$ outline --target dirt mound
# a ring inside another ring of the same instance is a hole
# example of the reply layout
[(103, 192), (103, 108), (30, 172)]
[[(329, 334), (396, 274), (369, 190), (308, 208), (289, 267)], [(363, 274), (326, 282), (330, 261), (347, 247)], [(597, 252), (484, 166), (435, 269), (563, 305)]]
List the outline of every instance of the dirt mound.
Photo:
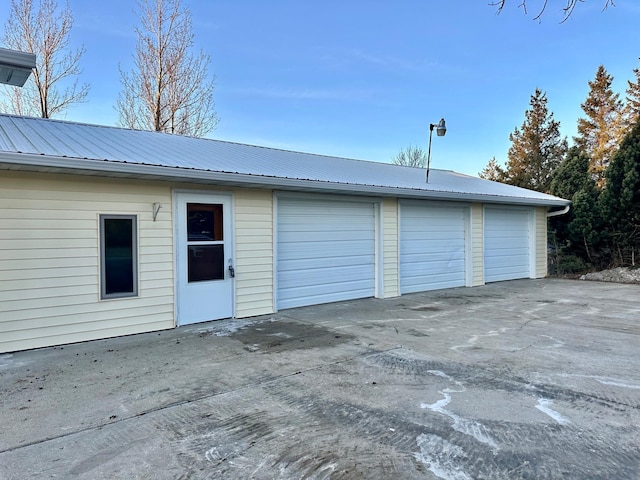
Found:
[(581, 276), (580, 279), (585, 280), (600, 281), (622, 283), (640, 284), (640, 268), (635, 268), (631, 269), (627, 267), (619, 267), (611, 269), (597, 272), (589, 273)]

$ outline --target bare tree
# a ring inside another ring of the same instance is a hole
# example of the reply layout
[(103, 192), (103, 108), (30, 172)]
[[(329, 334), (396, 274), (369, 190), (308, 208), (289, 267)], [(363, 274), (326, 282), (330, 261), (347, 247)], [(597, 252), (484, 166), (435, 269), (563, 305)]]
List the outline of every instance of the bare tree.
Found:
[(73, 26), (73, 17), (68, 2), (63, 10), (59, 12), (57, 3), (53, 0), (40, 0), (36, 6), (33, 0), (11, 0), (9, 17), (5, 26), (3, 41), (8, 48), (36, 54), (36, 67), (24, 87), (5, 87), (6, 99), (1, 105), (4, 111), (22, 115), (31, 115), (50, 118), (59, 114), (73, 104), (83, 102), (89, 90), (89, 84), (78, 85), (77, 77), (81, 72), (79, 65), (80, 60), (85, 51), (84, 47), (74, 50), (68, 50), (70, 32)]
[(121, 71), (122, 90), (117, 101), (120, 125), (130, 128), (150, 130), (200, 137), (214, 129), (218, 122), (213, 100), (214, 80), (208, 77), (207, 72), (210, 62), (210, 56), (201, 51), (196, 57), (190, 52), (194, 43), (190, 10), (181, 7), (180, 0), (138, 0), (140, 27), (136, 28), (137, 40), (133, 70), (129, 73)]
[[(584, 3), (585, 0), (566, 0), (566, 5), (562, 9), (564, 17), (561, 23), (567, 20), (572, 14), (578, 3)], [(538, 12), (533, 19), (538, 20), (541, 18), (550, 0), (539, 0), (543, 3), (537, 10)], [(507, 0), (497, 0), (489, 4), (497, 7), (498, 14), (501, 13), (507, 3)], [(524, 13), (527, 14), (528, 5), (527, 0), (520, 0), (520, 4), (518, 6), (523, 9)], [(615, 6), (614, 0), (604, 0), (604, 5), (603, 10), (605, 10), (611, 6)]]
[(392, 158), (392, 163), (398, 165), (424, 168), (427, 163), (427, 156), (426, 152), (419, 147), (414, 147), (410, 145), (408, 148), (400, 150), (399, 153)]

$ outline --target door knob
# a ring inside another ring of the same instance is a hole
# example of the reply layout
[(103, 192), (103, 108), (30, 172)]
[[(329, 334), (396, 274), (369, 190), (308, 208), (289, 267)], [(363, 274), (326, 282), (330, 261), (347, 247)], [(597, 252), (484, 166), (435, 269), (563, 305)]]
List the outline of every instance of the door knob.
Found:
[(235, 268), (234, 270), (233, 264), (231, 259), (229, 259), (229, 265), (228, 270), (229, 268), (229, 274), (231, 278), (234, 278), (235, 276)]

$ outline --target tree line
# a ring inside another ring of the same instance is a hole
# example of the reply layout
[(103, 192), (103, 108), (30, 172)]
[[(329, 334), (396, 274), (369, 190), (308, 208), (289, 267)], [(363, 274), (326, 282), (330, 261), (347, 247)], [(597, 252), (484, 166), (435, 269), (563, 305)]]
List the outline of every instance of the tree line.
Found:
[[(120, 70), (122, 87), (116, 106), (119, 115), (118, 124), (123, 127), (158, 131), (200, 137), (210, 132), (218, 123), (213, 96), (214, 78), (207, 73), (211, 59), (205, 52), (193, 53), (194, 39), (190, 11), (182, 6), (180, 0), (138, 0), (137, 5), (138, 26), (135, 30), (137, 40), (133, 57), (133, 68), (129, 71)], [(81, 72), (80, 61), (85, 51), (84, 47), (74, 50), (69, 49), (69, 39), (74, 21), (68, 2), (61, 9), (54, 0), (11, 0), (9, 17), (4, 30), (3, 43), (7, 48), (36, 54), (36, 67), (24, 87), (5, 87), (5, 94), (0, 106), (4, 112), (48, 118), (60, 115), (71, 105), (85, 101), (89, 88), (89, 84), (78, 84), (77, 78)]]
[(635, 266), (640, 257), (640, 69), (634, 68), (634, 80), (628, 80), (624, 100), (612, 88), (613, 78), (601, 64), (589, 84), (587, 99), (581, 105), (584, 116), (578, 119), (578, 132), (569, 148), (567, 138), (560, 137), (559, 124), (547, 107), (547, 96), (542, 90), (536, 89), (530, 100), (523, 124), (510, 134), (511, 145), (508, 152), (506, 165), (502, 166), (493, 157), (479, 175), (483, 178), (555, 195), (572, 201), (570, 213), (550, 218), (549, 241), (551, 268), (557, 273), (573, 273), (616, 266)]

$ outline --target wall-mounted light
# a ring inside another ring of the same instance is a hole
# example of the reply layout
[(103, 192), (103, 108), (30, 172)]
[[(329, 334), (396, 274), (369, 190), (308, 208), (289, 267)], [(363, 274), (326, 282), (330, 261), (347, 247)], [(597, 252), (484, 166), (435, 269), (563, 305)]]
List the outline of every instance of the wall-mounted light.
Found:
[(431, 147), (432, 139), (432, 135), (434, 128), (436, 128), (437, 136), (444, 136), (446, 133), (446, 125), (443, 117), (437, 124), (430, 123), (429, 127), (430, 131), (429, 139), (428, 154), (426, 176), (426, 182), (429, 183), (430, 163)]
[(154, 203), (153, 202), (152, 209), (153, 221), (155, 222), (159, 211), (162, 207), (162, 204), (158, 202)]

